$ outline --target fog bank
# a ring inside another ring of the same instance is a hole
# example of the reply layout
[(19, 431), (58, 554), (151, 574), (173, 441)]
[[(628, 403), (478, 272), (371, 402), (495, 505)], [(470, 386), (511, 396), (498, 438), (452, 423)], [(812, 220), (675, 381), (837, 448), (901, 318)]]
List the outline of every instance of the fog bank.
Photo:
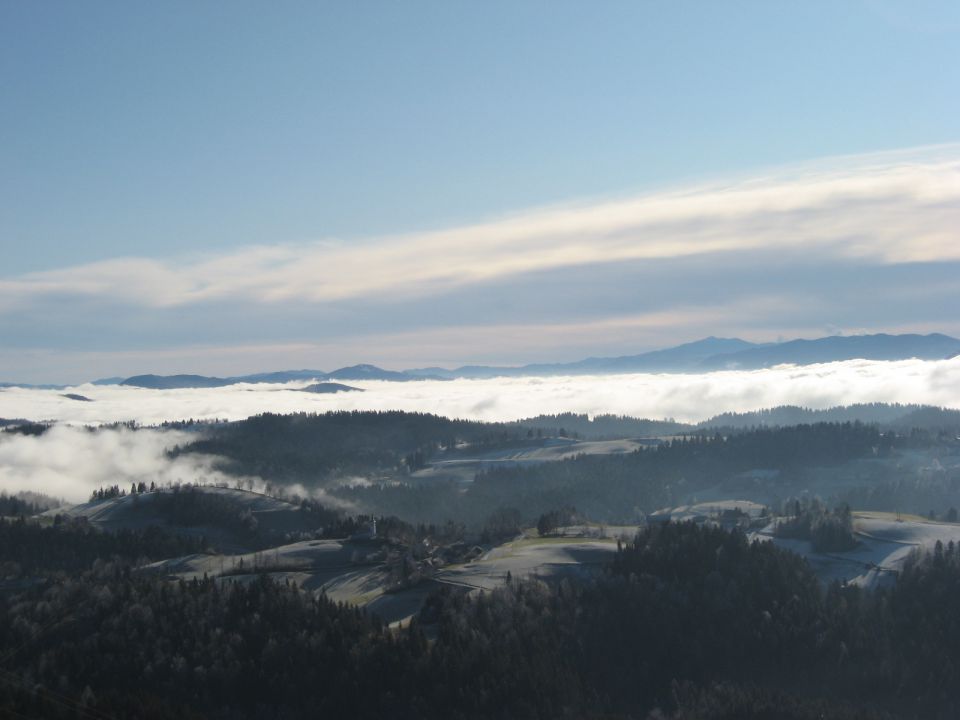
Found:
[(332, 410), (407, 410), (488, 421), (506, 421), (543, 413), (574, 412), (594, 414), (608, 413), (696, 422), (726, 411), (747, 411), (787, 404), (818, 408), (869, 402), (918, 403), (960, 408), (960, 358), (940, 361), (850, 361), (799, 367), (792, 366), (752, 371), (729, 371), (700, 374), (645, 374), (596, 376), (497, 378), (493, 379), (413, 382), (350, 381), (366, 391), (321, 395), (296, 391), (306, 383), (282, 385), (241, 385), (210, 389), (152, 390), (119, 386), (83, 385), (70, 389), (94, 401), (80, 402), (63, 397), (62, 391), (11, 389), (0, 391), (0, 417), (63, 421), (75, 424), (99, 424), (133, 420), (146, 425), (174, 419), (241, 419), (257, 413), (325, 412)]
[(192, 454), (171, 459), (164, 453), (167, 449), (191, 439), (186, 432), (105, 428), (95, 431), (59, 424), (40, 436), (0, 433), (0, 489), (8, 492), (33, 491), (61, 497), (72, 502), (85, 502), (95, 488), (115, 485), (128, 490), (132, 482), (164, 484), (168, 482), (228, 482), (232, 485), (234, 481), (213, 468), (214, 458)]

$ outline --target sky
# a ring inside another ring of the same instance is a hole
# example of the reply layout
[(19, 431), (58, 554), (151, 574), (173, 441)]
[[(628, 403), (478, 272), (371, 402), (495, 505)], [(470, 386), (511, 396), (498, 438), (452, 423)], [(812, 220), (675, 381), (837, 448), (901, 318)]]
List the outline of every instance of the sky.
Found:
[(953, 2), (569, 2), (249, 3), (7, 2), (0, 9), (0, 381), (73, 383), (111, 375), (188, 372), (225, 375), (297, 367), (325, 369), (366, 361), (389, 367), (574, 360), (590, 355), (631, 354), (715, 334), (759, 340), (874, 331), (960, 332), (960, 92), (960, 5)]

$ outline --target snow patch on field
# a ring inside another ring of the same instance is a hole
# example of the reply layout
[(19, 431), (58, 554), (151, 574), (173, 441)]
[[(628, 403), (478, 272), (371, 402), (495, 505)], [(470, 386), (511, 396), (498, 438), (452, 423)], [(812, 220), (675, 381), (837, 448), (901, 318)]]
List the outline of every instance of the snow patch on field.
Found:
[(887, 513), (859, 512), (854, 514), (854, 528), (859, 544), (855, 549), (846, 552), (824, 553), (814, 552), (809, 541), (772, 537), (772, 525), (750, 536), (754, 539), (771, 541), (806, 558), (820, 578), (826, 583), (837, 581), (850, 583), (869, 589), (885, 585), (893, 581), (912, 552), (916, 550), (932, 551), (938, 541), (945, 545), (951, 541), (960, 544), (960, 524), (901, 519), (897, 520), (895, 515)]
[(549, 576), (566, 573), (577, 574), (611, 560), (617, 548), (614, 538), (598, 540), (578, 538), (545, 538), (517, 540), (494, 548), (477, 561), (445, 569), (439, 572), (433, 579), (439, 582), (474, 589), (489, 590), (504, 585), (508, 574), (517, 579), (533, 576)]

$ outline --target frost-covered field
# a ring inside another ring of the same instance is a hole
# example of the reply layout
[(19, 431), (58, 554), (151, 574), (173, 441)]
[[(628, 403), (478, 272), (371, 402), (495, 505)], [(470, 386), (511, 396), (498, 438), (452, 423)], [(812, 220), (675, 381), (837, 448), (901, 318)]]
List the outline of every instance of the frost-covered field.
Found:
[(960, 524), (934, 522), (913, 518), (897, 519), (893, 513), (857, 512), (854, 516), (854, 529), (860, 545), (851, 551), (831, 553), (814, 553), (808, 541), (772, 537), (770, 528), (755, 534), (756, 538), (770, 540), (780, 546), (806, 557), (824, 582), (845, 581), (868, 588), (874, 588), (891, 581), (902, 568), (913, 550), (932, 551), (938, 540), (945, 545), (951, 541), (960, 544)]
[[(200, 553), (153, 563), (143, 570), (186, 580), (208, 576), (244, 581), (264, 572), (279, 580), (294, 583), (308, 591), (323, 594), (335, 601), (365, 607), (391, 623), (406, 620), (418, 611), (427, 595), (440, 583), (469, 590), (491, 589), (504, 584), (509, 574), (516, 578), (585, 572), (608, 559), (616, 549), (616, 536), (632, 536), (637, 527), (602, 528), (604, 537), (582, 537), (552, 538), (524, 537), (495, 547), (473, 561), (443, 568), (421, 583), (398, 589), (391, 577), (385, 550), (375, 543), (349, 540), (302, 540), (258, 551), (243, 550), (234, 537), (213, 525), (184, 527), (178, 525), (176, 532), (216, 539), (228, 552), (213, 554)], [(159, 494), (148, 494), (80, 503), (47, 513), (64, 512), (104, 528), (138, 528), (150, 523), (169, 524), (150, 509)], [(254, 493), (224, 488), (202, 487), (200, 492), (226, 495), (234, 502), (243, 504), (261, 524), (279, 530), (303, 530), (302, 515), (293, 504)], [(600, 534), (601, 528), (572, 528), (571, 532)]]
[(505, 584), (508, 573), (515, 578), (552, 575), (566, 573), (580, 573), (585, 567), (596, 566), (609, 560), (616, 549), (616, 539), (609, 533), (609, 537), (601, 539), (577, 538), (526, 538), (510, 542), (493, 549), (477, 561), (445, 569), (436, 574), (434, 579), (439, 582), (476, 589), (491, 589)]
[[(379, 381), (350, 382), (366, 391), (317, 395), (297, 391), (309, 383), (238, 385), (209, 389), (152, 390), (122, 386), (83, 385), (63, 390), (9, 388), (0, 390), (0, 417), (96, 424), (132, 420), (148, 425), (176, 419), (240, 419), (262, 412), (322, 412), (332, 410), (406, 410), (489, 421), (505, 421), (547, 413), (577, 412), (591, 414), (611, 413), (640, 417), (699, 421), (725, 411), (745, 411), (787, 404), (818, 408), (867, 402), (917, 403), (960, 408), (960, 358), (938, 361), (849, 361), (799, 367), (789, 366), (753, 371), (727, 371), (698, 374), (645, 374), (559, 377), (519, 377), (470, 380), (393, 382)], [(68, 392), (90, 399), (91, 403), (65, 397)]]
[(410, 478), (417, 480), (453, 479), (462, 483), (472, 482), (477, 472), (499, 467), (514, 467), (562, 460), (582, 455), (604, 455), (629, 453), (645, 447), (644, 443), (629, 439), (602, 441), (584, 441), (565, 438), (549, 438), (540, 445), (516, 447), (472, 454), (459, 451), (454, 453), (440, 452), (430, 459), (426, 467), (411, 474)]

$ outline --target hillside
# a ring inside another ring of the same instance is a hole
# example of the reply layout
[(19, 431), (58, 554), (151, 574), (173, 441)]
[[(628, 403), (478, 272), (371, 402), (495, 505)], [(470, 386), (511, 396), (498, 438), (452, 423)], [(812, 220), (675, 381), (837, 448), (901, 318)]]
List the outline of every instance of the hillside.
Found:
[(51, 509), (43, 513), (48, 517), (59, 515), (78, 519), (107, 531), (130, 530), (137, 531), (152, 526), (160, 526), (178, 535), (200, 538), (211, 548), (235, 552), (272, 546), (301, 533), (315, 533), (338, 518), (339, 514), (314, 507), (308, 513), (297, 504), (251, 491), (213, 486), (194, 485), (172, 487), (137, 493), (132, 492), (121, 495), (108, 491), (105, 497), (92, 499), (85, 503)]

